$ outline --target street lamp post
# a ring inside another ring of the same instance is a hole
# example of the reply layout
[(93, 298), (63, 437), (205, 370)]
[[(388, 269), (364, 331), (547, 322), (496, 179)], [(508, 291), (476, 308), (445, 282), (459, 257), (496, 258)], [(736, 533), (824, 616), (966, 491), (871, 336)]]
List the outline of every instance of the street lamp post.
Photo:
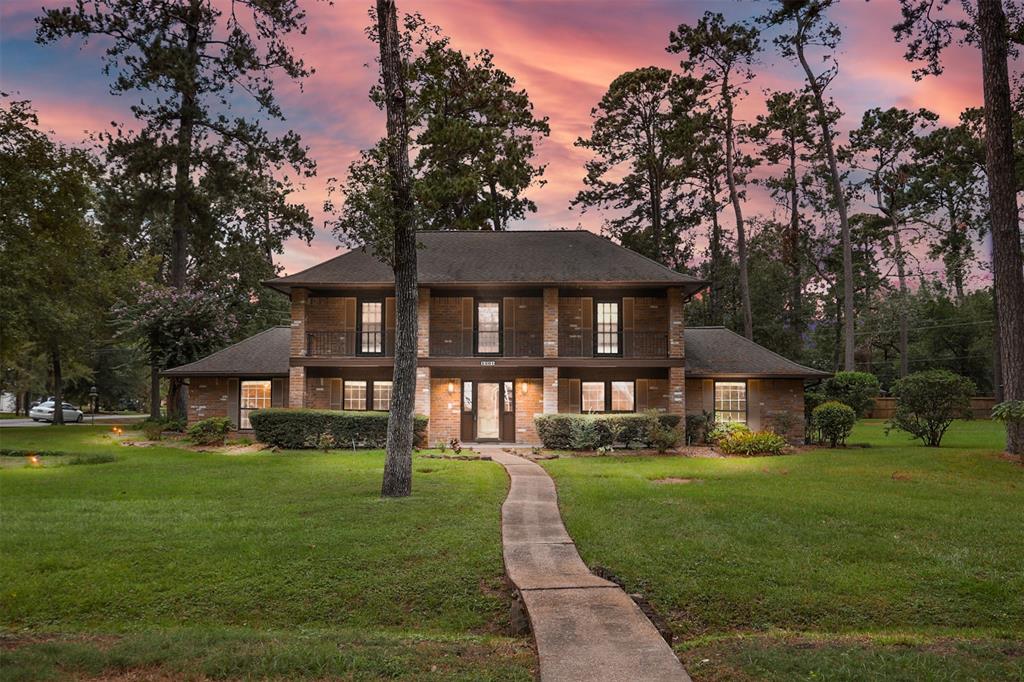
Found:
[(91, 386), (89, 394), (92, 404), (92, 425), (95, 425), (95, 420), (96, 412), (98, 408), (98, 391), (96, 386)]

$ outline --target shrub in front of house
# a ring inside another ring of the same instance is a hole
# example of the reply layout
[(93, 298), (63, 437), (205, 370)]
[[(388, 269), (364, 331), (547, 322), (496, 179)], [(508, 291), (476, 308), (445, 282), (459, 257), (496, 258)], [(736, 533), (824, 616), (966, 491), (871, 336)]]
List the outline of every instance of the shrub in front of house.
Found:
[(225, 417), (211, 417), (197, 422), (188, 428), (187, 437), (189, 441), (197, 445), (223, 445), (232, 427), (231, 421)]
[(536, 415), (534, 421), (541, 441), (545, 448), (562, 450), (593, 449), (598, 447), (629, 446), (652, 447), (652, 424), (678, 429), (681, 422), (680, 416), (653, 412), (643, 413), (593, 414), (563, 413)]
[(713, 415), (707, 412), (703, 412), (699, 414), (687, 414), (685, 420), (686, 427), (685, 432), (687, 446), (706, 442), (706, 439), (709, 428), (713, 425)]
[[(339, 411), (304, 409), (271, 408), (252, 412), (249, 418), (257, 440), (272, 446), (284, 449), (323, 449), (326, 443), (328, 447), (347, 448), (355, 447), (368, 448), (382, 448), (386, 446), (388, 413), (371, 411)], [(425, 447), (428, 418), (417, 414), (414, 419), (414, 441), (417, 447)]]
[(894, 382), (891, 392), (896, 399), (895, 415), (887, 422), (887, 430), (896, 429), (907, 432), (931, 447), (938, 447), (947, 429), (955, 418), (971, 419), (972, 415), (970, 408), (970, 399), (976, 388), (974, 382), (967, 378), (946, 370), (929, 370), (911, 374)]
[(824, 380), (817, 388), (806, 393), (806, 401), (813, 414), (813, 409), (822, 404), (831, 401), (835, 401), (851, 406), (858, 418), (865, 418), (874, 406), (874, 399), (880, 394), (880, 383), (876, 376), (868, 372), (852, 371), (840, 371), (833, 376)]
[(707, 441), (713, 444), (717, 444), (722, 440), (736, 433), (749, 433), (750, 429), (744, 424), (737, 422), (719, 422), (714, 424), (710, 431), (707, 434)]
[(768, 455), (782, 455), (788, 444), (785, 438), (771, 431), (762, 431), (756, 432), (737, 430), (718, 441), (718, 447), (724, 454), (749, 456)]
[(812, 413), (812, 428), (815, 432), (819, 443), (827, 443), (832, 447), (843, 445), (850, 434), (856, 422), (857, 415), (852, 407), (839, 401), (829, 401), (815, 407)]

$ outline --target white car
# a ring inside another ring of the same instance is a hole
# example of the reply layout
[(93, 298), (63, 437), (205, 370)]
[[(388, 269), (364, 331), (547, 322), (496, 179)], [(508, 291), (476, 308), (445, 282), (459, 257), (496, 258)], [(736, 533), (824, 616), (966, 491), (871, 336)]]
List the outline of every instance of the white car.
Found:
[[(54, 405), (54, 401), (46, 401), (32, 408), (29, 415), (33, 421), (53, 421)], [(70, 404), (65, 402), (63, 405), (63, 418), (65, 423), (75, 422), (80, 423), (84, 420), (84, 413)]]

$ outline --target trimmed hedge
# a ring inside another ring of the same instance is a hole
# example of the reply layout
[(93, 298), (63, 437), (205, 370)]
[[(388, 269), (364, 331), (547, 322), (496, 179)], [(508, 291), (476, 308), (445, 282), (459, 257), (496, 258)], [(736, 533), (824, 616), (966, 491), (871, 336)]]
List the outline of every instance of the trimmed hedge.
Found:
[(678, 415), (651, 413), (593, 414), (560, 413), (536, 415), (534, 419), (538, 434), (544, 447), (551, 449), (570, 450), (579, 449), (579, 436), (582, 432), (593, 433), (593, 443), (590, 447), (607, 447), (618, 445), (652, 447), (651, 426), (653, 420), (657, 420), (664, 429), (677, 429), (682, 418)]
[(745, 431), (734, 431), (717, 442), (719, 448), (724, 454), (749, 456), (764, 455), (781, 455), (788, 446), (787, 441), (781, 436), (771, 431), (752, 432), (747, 430)]
[[(381, 411), (339, 411), (303, 409), (271, 408), (252, 412), (249, 418), (257, 440), (282, 449), (312, 449), (321, 447), (324, 442), (331, 442), (338, 448), (362, 447), (367, 448), (382, 448), (386, 446), (388, 413)], [(417, 414), (414, 419), (414, 441), (417, 447), (425, 447), (428, 418)]]

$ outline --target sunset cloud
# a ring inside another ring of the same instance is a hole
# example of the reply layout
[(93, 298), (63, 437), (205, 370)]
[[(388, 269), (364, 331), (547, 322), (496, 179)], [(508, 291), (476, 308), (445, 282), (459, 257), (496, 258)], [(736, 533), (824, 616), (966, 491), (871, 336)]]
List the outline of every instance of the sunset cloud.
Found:
[[(754, 16), (764, 5), (742, 3), (658, 1), (486, 2), (479, 0), (400, 0), (400, 11), (418, 11), (445, 30), (457, 48), (470, 52), (485, 48), (494, 52), (495, 62), (529, 92), (537, 113), (550, 118), (551, 136), (540, 145), (539, 161), (548, 164), (545, 185), (529, 191), (539, 210), (514, 228), (583, 227), (599, 231), (600, 215), (569, 210), (569, 203), (581, 187), (586, 152), (572, 146), (576, 138), (589, 134), (591, 110), (613, 78), (625, 71), (650, 65), (678, 68), (678, 56), (665, 52), (669, 31), (711, 9), (735, 18)], [(279, 127), (300, 132), (318, 163), (319, 173), (300, 195), (322, 227), (321, 211), (327, 177), (343, 177), (348, 164), (384, 133), (384, 116), (367, 100), (367, 90), (376, 79), (374, 67), (375, 47), (364, 37), (369, 2), (342, 1), (334, 4), (308, 3), (309, 32), (292, 40), (297, 51), (317, 72), (302, 85), (282, 84), (281, 99), (288, 119)], [(844, 132), (856, 126), (865, 110), (872, 107), (929, 107), (952, 125), (964, 108), (981, 104), (979, 55), (971, 48), (952, 48), (945, 57), (946, 74), (916, 83), (889, 28), (899, 19), (897, 2), (843, 3), (833, 17), (844, 28), (839, 74), (830, 91), (845, 115), (839, 125)], [(112, 97), (101, 69), (102, 46), (94, 42), (83, 48), (77, 40), (42, 47), (34, 43), (35, 18), (41, 0), (7, 0), (0, 8), (0, 79), (4, 90), (34, 101), (43, 125), (67, 142), (78, 143), (91, 131), (108, 129), (112, 121), (128, 121), (132, 96)], [(803, 84), (796, 66), (772, 55), (770, 43), (748, 97), (739, 107), (739, 116), (750, 121), (763, 109), (763, 90), (793, 89)], [(336, 254), (337, 241), (321, 229), (312, 245), (290, 241), (280, 262), (291, 273)], [(770, 200), (752, 190), (750, 213), (770, 212)]]

